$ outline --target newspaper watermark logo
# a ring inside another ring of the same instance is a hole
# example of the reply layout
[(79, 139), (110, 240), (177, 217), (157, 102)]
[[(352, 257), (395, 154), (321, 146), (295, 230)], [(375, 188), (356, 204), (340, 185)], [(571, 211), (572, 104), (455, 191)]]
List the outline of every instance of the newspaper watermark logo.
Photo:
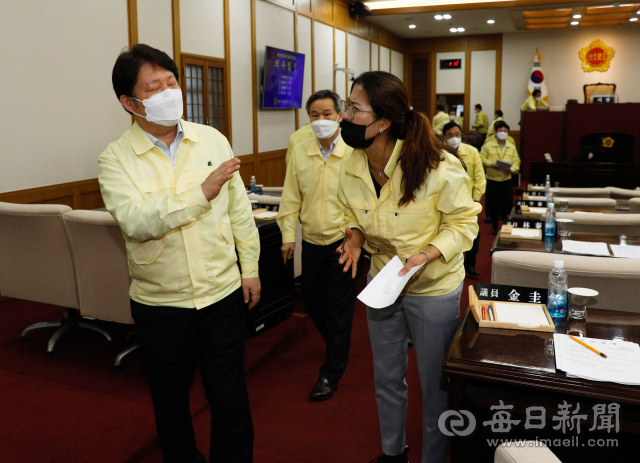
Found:
[(438, 427), (443, 434), (449, 437), (455, 436), (464, 437), (470, 435), (476, 429), (476, 421), (475, 417), (471, 412), (464, 410), (457, 411), (453, 410), (447, 410), (440, 415), (438, 422)]

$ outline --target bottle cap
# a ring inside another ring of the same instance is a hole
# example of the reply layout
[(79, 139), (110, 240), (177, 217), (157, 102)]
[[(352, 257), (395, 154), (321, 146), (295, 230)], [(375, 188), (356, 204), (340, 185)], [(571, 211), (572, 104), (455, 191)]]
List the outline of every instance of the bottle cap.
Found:
[(558, 268), (563, 269), (564, 267), (564, 261), (560, 260), (554, 260), (554, 268)]

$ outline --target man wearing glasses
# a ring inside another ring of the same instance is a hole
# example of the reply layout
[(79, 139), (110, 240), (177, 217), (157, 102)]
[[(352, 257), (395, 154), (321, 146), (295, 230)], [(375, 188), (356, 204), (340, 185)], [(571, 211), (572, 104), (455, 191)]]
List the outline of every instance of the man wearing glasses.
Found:
[(283, 239), (282, 254), (285, 263), (294, 256), (296, 227), (299, 219), (302, 231), (302, 288), (305, 305), (312, 319), (326, 343), (326, 360), (320, 368), (318, 381), (309, 396), (312, 401), (323, 401), (332, 397), (346, 368), (349, 354), (354, 309), (357, 290), (357, 279), (352, 279), (351, 272), (345, 273), (339, 262), (340, 255), (335, 252), (342, 244), (344, 236), (341, 230), (343, 210), (337, 196), (340, 169), (352, 151), (341, 138), (339, 126), (342, 119), (339, 95), (329, 90), (322, 90), (311, 95), (306, 104), (313, 136), (295, 145), (287, 165), (287, 172), (277, 220)]

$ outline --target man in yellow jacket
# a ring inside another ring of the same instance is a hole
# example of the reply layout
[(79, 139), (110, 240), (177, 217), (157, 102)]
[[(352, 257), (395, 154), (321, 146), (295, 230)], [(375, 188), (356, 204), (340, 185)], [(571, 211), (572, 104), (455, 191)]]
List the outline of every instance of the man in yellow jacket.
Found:
[(444, 105), (437, 105), (437, 112), (434, 116), (432, 122), (432, 128), (434, 132), (438, 135), (442, 134), (442, 128), (448, 121), (449, 123), (449, 118), (448, 114), (444, 112)]
[(352, 279), (351, 275), (343, 272), (336, 249), (342, 244), (344, 236), (340, 229), (344, 214), (341, 204), (338, 200), (339, 175), (343, 160), (351, 150), (341, 138), (339, 124), (342, 120), (340, 97), (334, 91), (322, 90), (312, 94), (306, 104), (314, 136), (295, 145), (288, 163), (286, 177), (277, 219), (283, 238), (282, 253), (285, 264), (294, 255), (296, 226), (300, 219), (302, 234), (302, 271), (303, 297), (307, 310), (326, 343), (326, 360), (320, 368), (318, 382), (309, 395), (312, 401), (323, 401), (332, 397), (346, 368), (349, 354), (353, 316), (357, 291), (357, 279)]
[(491, 137), (495, 137), (495, 130), (494, 126), (497, 121), (504, 120), (503, 117), (503, 112), (500, 110), (496, 110), (495, 113), (495, 118), (493, 122), (491, 124), (487, 132), (487, 136), (485, 140), (485, 142)]
[(486, 211), (491, 217), (493, 229), (491, 234), (498, 235), (499, 218), (505, 221), (513, 206), (512, 174), (520, 171), (520, 159), (515, 145), (507, 141), (509, 126), (503, 121), (495, 122), (496, 139), (482, 146), (481, 155), (482, 162), (486, 169), (487, 186)]
[[(462, 138), (462, 129), (456, 122), (450, 122), (444, 126), (443, 133), (449, 146), (457, 151), (466, 166), (466, 170), (471, 182), (470, 194), (475, 202), (479, 203), (486, 190), (486, 180), (484, 168), (478, 151), (475, 147), (461, 142)], [(478, 234), (474, 240), (472, 248), (465, 253), (464, 266), (467, 274), (473, 276), (479, 276), (480, 274), (475, 268), (477, 255), (479, 247), (479, 242), (480, 234)]]
[(521, 108), (522, 112), (532, 111), (536, 111), (540, 108), (549, 108), (545, 100), (541, 98), (541, 91), (537, 89), (525, 100)]
[[(244, 185), (238, 173), (240, 161), (235, 159), (226, 138), (213, 128), (182, 120), (183, 98), (178, 82), (178, 67), (166, 53), (139, 43), (118, 57), (112, 73), (113, 87), (121, 105), (136, 119), (132, 127), (99, 156), (99, 182), (105, 206), (121, 227), (126, 244), (131, 282), (130, 292), (131, 308), (154, 407), (158, 437), (164, 461), (188, 461), (206, 463), (206, 459), (196, 446), (189, 404), (189, 393), (195, 369), (199, 365), (212, 416), (210, 461), (252, 462), (253, 428), (245, 379), (243, 360), (247, 302), (251, 310), (260, 298), (260, 282), (258, 278), (259, 238)], [(236, 250), (243, 272), (238, 271)]]

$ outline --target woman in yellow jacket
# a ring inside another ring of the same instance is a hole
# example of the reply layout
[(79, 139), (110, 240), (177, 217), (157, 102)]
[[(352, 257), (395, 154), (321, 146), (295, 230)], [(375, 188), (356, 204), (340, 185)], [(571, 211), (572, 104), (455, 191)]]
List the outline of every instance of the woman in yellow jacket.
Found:
[(478, 231), (477, 216), (482, 207), (473, 201), (469, 176), (455, 151), (440, 142), (431, 129), (427, 117), (409, 108), (406, 88), (400, 79), (384, 71), (362, 73), (353, 83), (350, 95), (343, 108), (345, 118), (341, 124), (342, 139), (355, 150), (342, 163), (338, 196), (344, 207), (345, 244), (337, 250), (343, 253), (340, 261), (354, 278), (362, 246), (372, 255), (370, 280), (396, 255), (406, 264), (399, 275), (404, 275), (413, 267), (425, 265), (409, 282), (395, 304), (383, 309), (366, 308), (374, 361), (374, 374), (383, 453), (375, 462), (406, 462), (405, 433), (407, 398), (407, 344), (410, 335), (414, 344), (423, 397), (423, 439), (422, 462), (445, 463), (448, 441), (438, 428), (438, 417), (447, 409), (447, 390), (442, 385), (441, 364), (459, 324), (460, 300), (464, 277), (463, 252), (470, 249)]

